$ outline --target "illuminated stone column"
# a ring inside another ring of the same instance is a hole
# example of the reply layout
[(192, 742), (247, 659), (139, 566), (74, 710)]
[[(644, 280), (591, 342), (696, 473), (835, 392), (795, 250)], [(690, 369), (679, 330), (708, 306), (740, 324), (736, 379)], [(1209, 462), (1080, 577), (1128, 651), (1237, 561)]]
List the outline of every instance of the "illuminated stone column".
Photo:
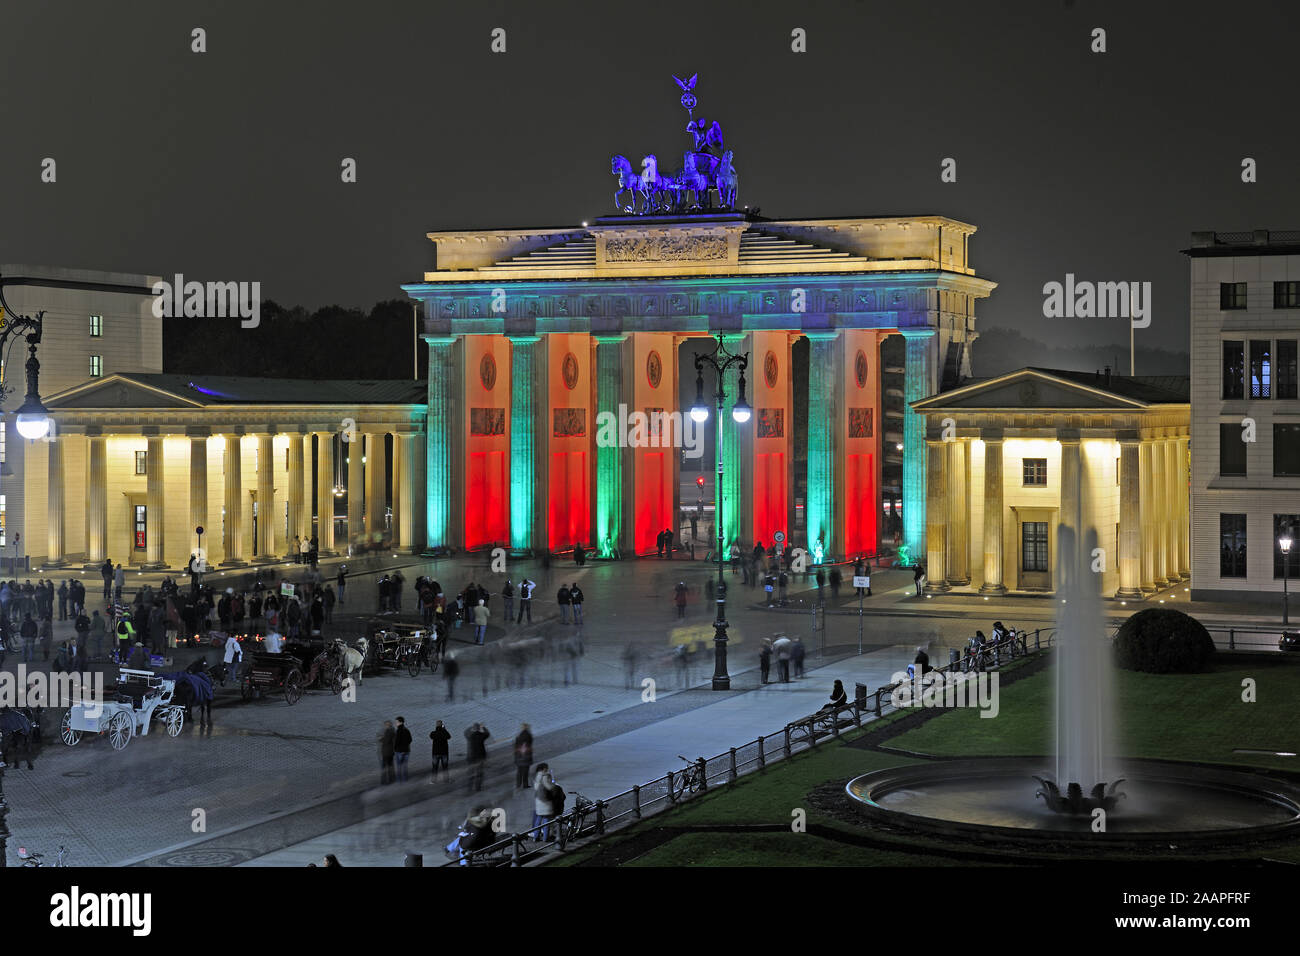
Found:
[[(537, 460), (536, 437), (538, 406), (534, 373), (540, 337), (535, 335), (515, 335), (509, 337), (511, 345), (510, 462), (510, 539), (512, 553), (525, 554), (531, 550), (536, 513), (536, 474)], [(599, 494), (603, 489), (603, 478), (597, 490)]]
[(365, 523), (367, 534), (383, 533), (387, 493), (387, 459), (385, 445), (385, 432), (371, 432), (365, 434), (365, 470), (366, 492)]
[[(426, 457), (426, 537), (429, 548), (446, 546), (450, 543), (452, 478), (451, 470), (452, 418), (458, 407), (455, 397), (458, 378), (454, 355), (455, 337), (424, 337), (429, 349), (429, 379)], [(511, 421), (512, 438), (521, 426), (517, 421)], [(352, 506), (349, 499), (349, 534), (353, 533), (351, 520)], [(512, 496), (515, 471), (512, 450)], [(512, 500), (512, 538), (515, 505)], [(530, 418), (524, 427), (532, 428)], [(517, 400), (519, 388), (513, 394)]]
[[(302, 437), (292, 432), (289, 436), (288, 455), (287, 523), (285, 549), (290, 550), (296, 547), (294, 537), (311, 537), (310, 523), (302, 524), (302, 517), (304, 490), (303, 477), (304, 465)], [(296, 560), (296, 555), (290, 555), (290, 560)]]
[(1179, 437), (1175, 443), (1177, 450), (1177, 502), (1178, 566), (1180, 577), (1185, 581), (1190, 581), (1190, 528), (1189, 447), (1189, 437)]
[(1139, 500), (1141, 536), (1139, 545), (1141, 570), (1140, 575), (1140, 589), (1144, 592), (1154, 591), (1156, 587), (1155, 534), (1156, 514), (1154, 496), (1152, 450), (1152, 443), (1147, 440), (1139, 440)]
[(983, 550), (984, 554), (983, 579), (980, 593), (988, 595), (998, 595), (1007, 593), (1004, 583), (1004, 507), (1003, 442), (1002, 431), (983, 433), (985, 453), (984, 462), (984, 488), (983, 493), (984, 515)]
[(44, 567), (60, 567), (64, 566), (65, 530), (64, 455), (65, 440), (60, 436), (45, 442), (48, 457), (47, 488), (47, 546)]
[(937, 391), (935, 350), (936, 346), (936, 329), (901, 329), (906, 341), (904, 425), (904, 453), (902, 489), (904, 513), (904, 543), (913, 562), (927, 552), (930, 523), (927, 519), (927, 456), (929, 443), (925, 438), (925, 418), (912, 409), (910, 404)]
[(1120, 438), (1120, 502), (1118, 556), (1120, 585), (1115, 597), (1123, 599), (1136, 599), (1141, 597), (1141, 492), (1139, 439), (1135, 436)]
[[(312, 471), (312, 459), (313, 437), (312, 433), (307, 433), (293, 436), (290, 441), (302, 447), (302, 465), (301, 474), (298, 482), (301, 489), (301, 499), (298, 526), (309, 539), (313, 533), (313, 493), (314, 485)], [(319, 530), (317, 536), (319, 540)], [(318, 539), (318, 549), (320, 544)]]
[(347, 524), (348, 546), (355, 545), (362, 541), (365, 535), (364, 520), (364, 505), (365, 497), (363, 463), (364, 448), (363, 437), (360, 432), (350, 432), (351, 440), (343, 443), (343, 453), (346, 459), (347, 469)]
[[(185, 529), (186, 537), (193, 535), (196, 528), (203, 527), (205, 539), (210, 531), (208, 516), (208, 486), (207, 429), (189, 428), (186, 433), (190, 436), (189, 501), (189, 528)], [(194, 546), (198, 548), (198, 539), (195, 535)], [(193, 549), (187, 549), (187, 554)]]
[[(606, 446), (597, 441), (597, 462), (595, 547), (601, 555), (611, 553), (606, 541), (623, 551), (631, 551), (630, 542), (623, 539), (623, 495), (625, 450), (620, 443)], [(624, 403), (623, 357), (625, 334), (594, 336), (596, 343), (596, 385), (597, 420), (607, 415), (619, 422), (619, 406)]]
[[(752, 498), (742, 477), (747, 476), (752, 483), (753, 439), (756, 413), (746, 424), (736, 424), (733, 417), (733, 410), (738, 397), (738, 373), (734, 367), (726, 373), (724, 406), (721, 417), (717, 416), (716, 401), (709, 392), (706, 383), (706, 399), (710, 404), (710, 419), (719, 418), (715, 423), (721, 435), (723, 474), (720, 490), (724, 553), (729, 554), (732, 544), (740, 539), (746, 522), (752, 527), (752, 521), (742, 522), (742, 515), (752, 515)], [(750, 337), (737, 334), (724, 334), (722, 338), (728, 351), (733, 354), (749, 352)], [(762, 375), (761, 356), (757, 358), (751, 352), (746, 373), (747, 383)], [(740, 542), (742, 551), (754, 548), (755, 540), (751, 536)], [(753, 405), (754, 391), (748, 385), (746, 399)], [(763, 544), (770, 547), (773, 542), (768, 540)]]
[(107, 479), (106, 438), (101, 434), (93, 434), (88, 432), (88, 469), (86, 493), (87, 563), (91, 565), (101, 565), (107, 556)]
[(319, 553), (322, 557), (334, 554), (334, 515), (335, 497), (333, 493), (334, 483), (334, 434), (327, 432), (318, 432), (316, 448), (316, 491), (318, 526), (317, 530)]
[(262, 562), (273, 561), (277, 559), (275, 528), (277, 522), (274, 505), (274, 483), (275, 461), (273, 441), (273, 433), (258, 434), (257, 477), (257, 561)]
[(247, 563), (243, 558), (241, 473), (242, 469), (240, 434), (226, 434), (225, 438), (224, 489), (224, 505), (223, 546), (224, 556), (223, 565), (241, 566)]
[(1085, 568), (1091, 565), (1081, 562), (1084, 529), (1082, 518), (1083, 490), (1081, 486), (1081, 440), (1078, 430), (1060, 429), (1056, 435), (1061, 455), (1060, 480), (1059, 525), (1069, 529), (1074, 533), (1073, 544), (1075, 553), (1072, 560), (1060, 551), (1061, 543), (1058, 536), (1056, 543), (1055, 570), (1054, 578), (1057, 590), (1062, 589), (1061, 575), (1068, 567)]
[(1180, 470), (1178, 464), (1179, 443), (1175, 438), (1162, 442), (1165, 456), (1166, 490), (1166, 507), (1164, 521), (1166, 526), (1165, 541), (1165, 560), (1166, 576), (1171, 584), (1180, 582), (1183, 578), (1179, 573), (1180, 553), (1179, 528), (1182, 523), (1180, 511), (1181, 497), (1179, 491), (1179, 482)]
[(413, 499), (415, 480), (416, 435), (412, 433), (393, 433), (393, 494), (394, 502), (393, 533), (395, 550), (410, 552), (417, 550), (421, 546), (415, 539), (416, 524), (414, 515), (416, 503)]
[(146, 499), (147, 521), (146, 559), (142, 569), (156, 569), (166, 567), (165, 550), (165, 474), (164, 441), (155, 428), (147, 428), (146, 475)]
[(959, 439), (948, 443), (949, 464), (947, 482), (948, 545), (947, 562), (947, 580), (951, 585), (964, 586), (970, 584), (969, 569), (969, 502), (967, 494), (968, 460), (968, 443)]
[(926, 496), (928, 500), (926, 534), (925, 538), (927, 559), (926, 572), (927, 581), (926, 590), (930, 592), (944, 592), (949, 590), (946, 572), (947, 540), (947, 467), (949, 458), (944, 441), (927, 441), (927, 481)]
[(1150, 441), (1152, 502), (1151, 521), (1152, 537), (1143, 542), (1153, 553), (1155, 588), (1160, 589), (1167, 587), (1170, 582), (1167, 575), (1168, 538), (1170, 525), (1167, 512), (1169, 505), (1167, 500), (1169, 484), (1167, 476), (1167, 456), (1163, 441)]
[(806, 434), (807, 438), (807, 485), (806, 506), (807, 550), (813, 554), (819, 539), (823, 542), (826, 559), (844, 552), (845, 544), (841, 542), (836, 520), (836, 476), (837, 448), (841, 416), (839, 405), (839, 379), (842, 373), (842, 358), (837, 347), (839, 332), (807, 332), (809, 343), (809, 366)]

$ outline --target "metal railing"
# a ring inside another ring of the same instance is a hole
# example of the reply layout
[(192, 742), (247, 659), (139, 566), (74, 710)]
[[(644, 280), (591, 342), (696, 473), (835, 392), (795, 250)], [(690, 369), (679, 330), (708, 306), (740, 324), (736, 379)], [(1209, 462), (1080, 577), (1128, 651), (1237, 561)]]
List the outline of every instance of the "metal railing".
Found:
[[(728, 785), (746, 775), (801, 752), (813, 750), (827, 737), (838, 738), (843, 731), (855, 729), (894, 710), (890, 697), (901, 682), (893, 682), (870, 693), (859, 683), (854, 698), (840, 706), (829, 706), (789, 724), (774, 734), (762, 736), (709, 758), (686, 761), (683, 767), (606, 799), (586, 803), (552, 819), (547, 841), (540, 840), (547, 824), (511, 834), (486, 847), (470, 851), (444, 866), (518, 866), (537, 858), (548, 849), (566, 850), (576, 840), (600, 835), (676, 806), (718, 785)], [(1017, 644), (1017, 656), (1033, 654), (1054, 645), (1055, 627), (1019, 632), (1015, 637), (984, 646), (995, 667), (1012, 658), (1012, 645)], [(926, 673), (944, 673), (963, 666), (961, 657)]]
[[(1300, 627), (1249, 624), (1239, 625), (1215, 624), (1203, 624), (1218, 648), (1230, 650), (1279, 650), (1279, 638), (1286, 631), (1300, 629)], [(1123, 622), (1111, 622), (1109, 626), (1111, 630), (1110, 636), (1113, 641)]]

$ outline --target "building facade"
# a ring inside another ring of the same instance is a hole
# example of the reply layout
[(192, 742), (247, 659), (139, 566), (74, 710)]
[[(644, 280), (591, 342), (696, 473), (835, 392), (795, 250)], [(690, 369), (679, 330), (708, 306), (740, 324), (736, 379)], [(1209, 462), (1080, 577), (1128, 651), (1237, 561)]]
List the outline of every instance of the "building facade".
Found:
[[(99, 379), (119, 371), (162, 372), (162, 320), (153, 314), (153, 276), (84, 270), (0, 264), (0, 283), (11, 309), (30, 316), (44, 309), (42, 341), (38, 349), (41, 394), (46, 397), (91, 379)], [(44, 486), (28, 481), (28, 460), (32, 456), (43, 460), (46, 441), (30, 443), (21, 439), (13, 427), (14, 413), (24, 394), (23, 367), (26, 357), (20, 337), (13, 352), (0, 358), (12, 364), (3, 370), (6, 385), (14, 389), (0, 422), (0, 556), (5, 560), (39, 558), (46, 554)], [(29, 520), (32, 514), (38, 516), (35, 526)], [(57, 440), (57, 427), (50, 440)]]
[[(624, 409), (680, 421), (679, 380), (695, 377), (690, 350), (708, 351), (716, 341), (749, 356), (746, 397), (755, 412), (744, 426), (723, 425), (722, 527), (725, 544), (772, 543), (779, 532), (789, 543), (836, 557), (878, 551), (881, 530), (882, 396), (881, 341), (897, 333), (906, 339), (903, 385), (907, 399), (918, 399), (967, 374), (976, 302), (996, 287), (969, 267), (969, 240), (976, 228), (944, 217), (767, 221), (737, 213), (612, 217), (581, 228), (435, 232), (436, 267), (403, 290), (420, 304), (430, 356), (428, 405), (427, 524), (429, 546), (561, 551), (580, 543), (604, 553), (653, 553), (657, 532), (678, 526), (680, 453), (670, 443), (602, 439), (599, 426)], [(914, 554), (924, 548), (926, 451), (921, 416), (903, 408), (904, 542)], [(791, 349), (800, 337), (809, 341), (806, 413), (796, 422)], [(805, 540), (794, 540), (796, 482), (806, 482)], [(806, 475), (794, 474), (794, 435), (807, 433)], [(738, 396), (731, 379), (724, 421)]]
[(1100, 553), (1091, 555), (1092, 570), (1101, 575), (1101, 591), (1122, 599), (1136, 599), (1189, 580), (1191, 565), (1188, 513), (1189, 425), (1188, 379), (1177, 377), (1132, 377), (1027, 368), (913, 402), (912, 408), (925, 419), (927, 446), (926, 566), (930, 593), (968, 590), (987, 595), (1056, 590), (1060, 565), (1056, 531), (1061, 524), (1074, 530), (1081, 544), (1093, 532)]
[(1286, 569), (1279, 539), (1300, 532), (1300, 394), (1297, 389), (1297, 344), (1300, 340), (1300, 230), (1286, 233), (1260, 231), (1239, 233), (1195, 233), (1187, 254), (1191, 265), (1193, 597), (1210, 600), (1259, 599), (1283, 591), (1283, 572), (1294, 578), (1300, 570), (1300, 547), (1291, 548)]

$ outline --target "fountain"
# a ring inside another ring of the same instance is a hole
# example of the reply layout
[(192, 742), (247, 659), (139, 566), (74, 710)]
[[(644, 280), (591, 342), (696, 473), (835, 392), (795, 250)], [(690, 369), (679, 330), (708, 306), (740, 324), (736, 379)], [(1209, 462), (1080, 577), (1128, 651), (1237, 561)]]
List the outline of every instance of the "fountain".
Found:
[(846, 791), (854, 806), (875, 822), (938, 835), (1030, 846), (1045, 840), (1098, 847), (1147, 846), (1177, 839), (1180, 846), (1300, 832), (1300, 785), (1265, 774), (1154, 760), (1115, 759), (1113, 725), (1114, 668), (1110, 642), (1105, 639), (1097, 577), (1083, 556), (1095, 554), (1096, 535), (1091, 531), (1080, 550), (1074, 531), (1062, 525), (1058, 530), (1058, 624), (1055, 645), (1055, 752), (1051, 757), (942, 760), (872, 772), (849, 781)]

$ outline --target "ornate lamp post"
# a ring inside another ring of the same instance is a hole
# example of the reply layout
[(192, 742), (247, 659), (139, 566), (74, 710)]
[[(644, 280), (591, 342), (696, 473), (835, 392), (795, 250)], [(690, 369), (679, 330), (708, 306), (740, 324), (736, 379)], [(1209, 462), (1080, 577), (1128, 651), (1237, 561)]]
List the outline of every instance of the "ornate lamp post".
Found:
[[(23, 438), (34, 441), (43, 438), (48, 434), (50, 423), (48, 413), (39, 396), (39, 372), (40, 364), (36, 357), (37, 345), (41, 342), (44, 310), (31, 317), (15, 312), (4, 299), (3, 282), (0, 282), (0, 356), (7, 355), (9, 337), (16, 333), (25, 333), (30, 354), (25, 365), (27, 390), (24, 402), (17, 411), (16, 429)], [(5, 366), (0, 363), (0, 404), (4, 401), (13, 390), (7, 383), (4, 376)]]
[(748, 362), (748, 353), (737, 355), (728, 352), (719, 333), (717, 349), (711, 354), (696, 353), (694, 362), (697, 373), (697, 399), (690, 412), (693, 421), (700, 424), (708, 420), (709, 410), (704, 401), (703, 367), (707, 365), (716, 371), (716, 388), (714, 396), (718, 414), (716, 446), (715, 522), (717, 534), (716, 550), (718, 570), (715, 629), (715, 671), (712, 681), (713, 690), (730, 690), (730, 679), (727, 669), (727, 622), (725, 616), (725, 585), (723, 577), (724, 557), (724, 531), (722, 517), (722, 484), (724, 468), (723, 458), (722, 419), (726, 394), (724, 388), (724, 372), (735, 365), (739, 372), (737, 399), (732, 411), (733, 420), (739, 424), (747, 423), (753, 411), (745, 399), (745, 372)]
[(1289, 608), (1288, 580), (1289, 564), (1289, 555), (1293, 542), (1289, 534), (1285, 533), (1277, 541), (1283, 557), (1284, 604), (1283, 609), (1283, 625), (1289, 624), (1288, 612)]

